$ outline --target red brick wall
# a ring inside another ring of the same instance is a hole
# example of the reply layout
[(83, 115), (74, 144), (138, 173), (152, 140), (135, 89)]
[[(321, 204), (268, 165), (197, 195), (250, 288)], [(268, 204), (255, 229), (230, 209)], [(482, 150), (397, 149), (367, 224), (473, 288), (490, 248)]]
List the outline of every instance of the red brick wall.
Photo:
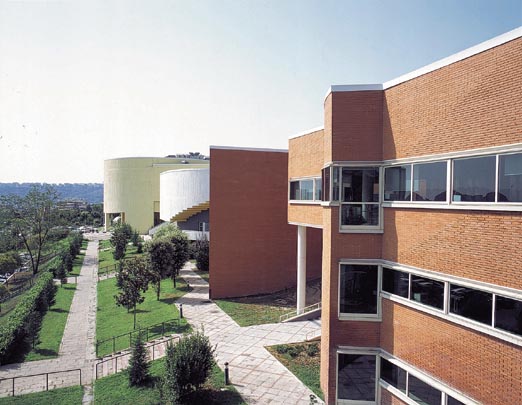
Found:
[(324, 138), (324, 130), (319, 130), (289, 140), (289, 153), (288, 157), (289, 161), (288, 168), (288, 174), (289, 178), (296, 178), (310, 176), (320, 176), (324, 161), (324, 154), (323, 150)]
[(499, 46), (385, 90), (384, 103), (383, 142), (384, 159), (392, 159), (522, 142), (522, 60), (522, 37)]
[(405, 405), (407, 404), (403, 401), (399, 399), (388, 391), (386, 389), (380, 388), (381, 396), (381, 405)]
[(384, 220), (383, 259), (458, 276), (515, 288), (522, 289), (521, 265), (522, 261), (521, 239), (522, 231), (522, 212), (513, 212), (407, 209), (384, 208)]
[(522, 351), (519, 347), (441, 319), (412, 309), (383, 298), (383, 318), (381, 330), (381, 347), (402, 360), (438, 378), (447, 384), (481, 402), (487, 404), (522, 404)]

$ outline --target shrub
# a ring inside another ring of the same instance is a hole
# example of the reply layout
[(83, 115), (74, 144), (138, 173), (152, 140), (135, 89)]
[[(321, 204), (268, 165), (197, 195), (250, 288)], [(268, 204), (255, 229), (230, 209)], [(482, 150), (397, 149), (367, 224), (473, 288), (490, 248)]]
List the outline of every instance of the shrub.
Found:
[(175, 404), (182, 398), (191, 392), (198, 389), (206, 380), (210, 373), (213, 363), (213, 358), (214, 350), (211, 346), (208, 338), (202, 332), (198, 331), (181, 339), (178, 344), (174, 345), (169, 344), (166, 352), (165, 373), (162, 382), (162, 396), (165, 403), (170, 404)]
[(64, 268), (66, 272), (71, 272), (73, 268), (73, 266), (74, 260), (72, 255), (68, 252), (67, 251), (64, 255), (63, 253), (62, 260), (63, 268)]
[(317, 344), (310, 344), (306, 346), (306, 352), (309, 357), (313, 357), (317, 355), (319, 352), (319, 348)]
[(279, 354), (283, 354), (287, 353), (288, 349), (288, 346), (284, 345), (278, 345), (276, 346), (276, 350)]
[(205, 238), (195, 241), (195, 249), (194, 254), (196, 261), (197, 268), (202, 271), (209, 271), (209, 241)]
[(143, 384), (149, 380), (149, 364), (147, 361), (147, 352), (143, 341), (141, 335), (143, 334), (138, 333), (135, 339), (133, 347), (129, 364), (129, 386), (139, 386)]
[(287, 353), (290, 357), (294, 358), (298, 356), (303, 350), (303, 347), (299, 345), (297, 346), (290, 346), (287, 351)]
[(53, 284), (53, 275), (49, 272), (44, 272), (40, 277), (35, 284), (23, 297), (9, 316), (5, 322), (0, 328), (0, 363), (5, 363), (20, 344), (27, 339), (33, 340), (37, 332), (37, 325), (43, 314), (51, 303), (55, 292), (55, 287)]

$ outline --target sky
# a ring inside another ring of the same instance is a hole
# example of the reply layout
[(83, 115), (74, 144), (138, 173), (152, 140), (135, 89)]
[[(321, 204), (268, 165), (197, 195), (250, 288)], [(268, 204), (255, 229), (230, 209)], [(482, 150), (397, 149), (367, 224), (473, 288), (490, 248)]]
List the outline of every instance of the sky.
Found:
[(169, 154), (193, 152), (209, 153), (209, 145), (273, 148), (287, 148), (289, 136), (323, 124), (323, 100), (331, 84), (382, 83), (516, 28), (522, 26), (522, 0), (436, 0), (338, 0), (250, 0), (88, 1), (0, 0), (0, 182), (27, 182), (72, 183), (103, 182), (103, 160), (112, 158), (134, 156), (165, 156)]

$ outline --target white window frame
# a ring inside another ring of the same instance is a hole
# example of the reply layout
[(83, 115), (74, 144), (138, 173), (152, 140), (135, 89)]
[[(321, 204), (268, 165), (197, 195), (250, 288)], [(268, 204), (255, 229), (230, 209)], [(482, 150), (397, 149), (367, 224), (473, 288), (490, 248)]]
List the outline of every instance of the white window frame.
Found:
[[(322, 176), (306, 176), (308, 177), (290, 178), (288, 182), (288, 191), (287, 193), (290, 204), (304, 204), (319, 205), (323, 202), (320, 198), (319, 200), (315, 199), (316, 193), (316, 180), (322, 181)], [(290, 199), (290, 195), (291, 185), (292, 182), (310, 181), (311, 180), (313, 184), (312, 194), (313, 200), (294, 200)]]
[[(382, 302), (381, 298), (382, 282), (382, 265), (370, 260), (349, 260), (347, 261), (340, 261), (338, 265), (338, 292), (337, 307), (338, 319), (344, 321), (357, 321), (380, 322), (382, 321)], [(377, 314), (369, 314), (343, 313), (340, 311), (341, 289), (341, 273), (343, 265), (358, 265), (375, 266), (377, 271), (377, 293), (376, 297), (377, 301)]]
[[(380, 391), (379, 387), (380, 375), (380, 348), (358, 347), (339, 347), (336, 352), (336, 404), (343, 405), (375, 405), (380, 404)], [(356, 355), (368, 355), (375, 356), (375, 367), (376, 365), (375, 374), (375, 401), (363, 401), (355, 400), (339, 399), (338, 391), (339, 379), (339, 354)]]

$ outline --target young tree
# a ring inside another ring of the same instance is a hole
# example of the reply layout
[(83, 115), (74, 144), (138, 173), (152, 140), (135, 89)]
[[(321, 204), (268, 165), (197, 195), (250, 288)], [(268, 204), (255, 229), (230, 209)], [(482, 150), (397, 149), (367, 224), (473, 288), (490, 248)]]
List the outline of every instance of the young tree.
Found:
[(170, 276), (176, 288), (176, 278), (179, 274), (180, 271), (189, 258), (189, 243), (186, 234), (177, 227), (171, 224), (168, 224), (160, 229), (154, 236), (154, 240), (162, 238), (168, 238), (172, 243), (174, 250), (174, 254), (170, 263), (171, 267)]
[(138, 257), (131, 259), (120, 262), (120, 267), (116, 275), (117, 286), (120, 290), (119, 294), (114, 296), (117, 305), (125, 307), (129, 311), (133, 308), (134, 316), (134, 330), (136, 327), (136, 306), (144, 301), (142, 293), (146, 291), (148, 287), (150, 267), (148, 260), (142, 257)]
[(146, 382), (150, 378), (149, 371), (149, 364), (147, 361), (147, 351), (144, 343), (141, 336), (141, 333), (138, 333), (135, 339), (132, 349), (131, 357), (129, 363), (129, 386), (139, 386)]
[(59, 220), (57, 209), (58, 193), (52, 186), (34, 186), (25, 197), (13, 195), (5, 196), (0, 197), (0, 217), (2, 228), (11, 228), (26, 248), (29, 254), (34, 275), (38, 272), (43, 249), (48, 240), (49, 233), (52, 228), (58, 224)]
[(126, 224), (121, 224), (115, 228), (112, 235), (110, 240), (111, 244), (115, 249), (113, 255), (115, 260), (121, 260), (125, 255), (127, 245), (131, 238), (132, 234), (132, 229), (130, 225)]
[(199, 270), (209, 272), (209, 242), (205, 235), (203, 238), (195, 241), (195, 253), (196, 265)]
[(159, 300), (161, 287), (161, 283), (162, 279), (169, 277), (173, 270), (173, 264), (176, 259), (176, 253), (175, 248), (169, 237), (156, 238), (147, 244), (147, 250), (149, 254), (151, 265), (151, 282), (153, 283), (157, 296), (157, 300)]

